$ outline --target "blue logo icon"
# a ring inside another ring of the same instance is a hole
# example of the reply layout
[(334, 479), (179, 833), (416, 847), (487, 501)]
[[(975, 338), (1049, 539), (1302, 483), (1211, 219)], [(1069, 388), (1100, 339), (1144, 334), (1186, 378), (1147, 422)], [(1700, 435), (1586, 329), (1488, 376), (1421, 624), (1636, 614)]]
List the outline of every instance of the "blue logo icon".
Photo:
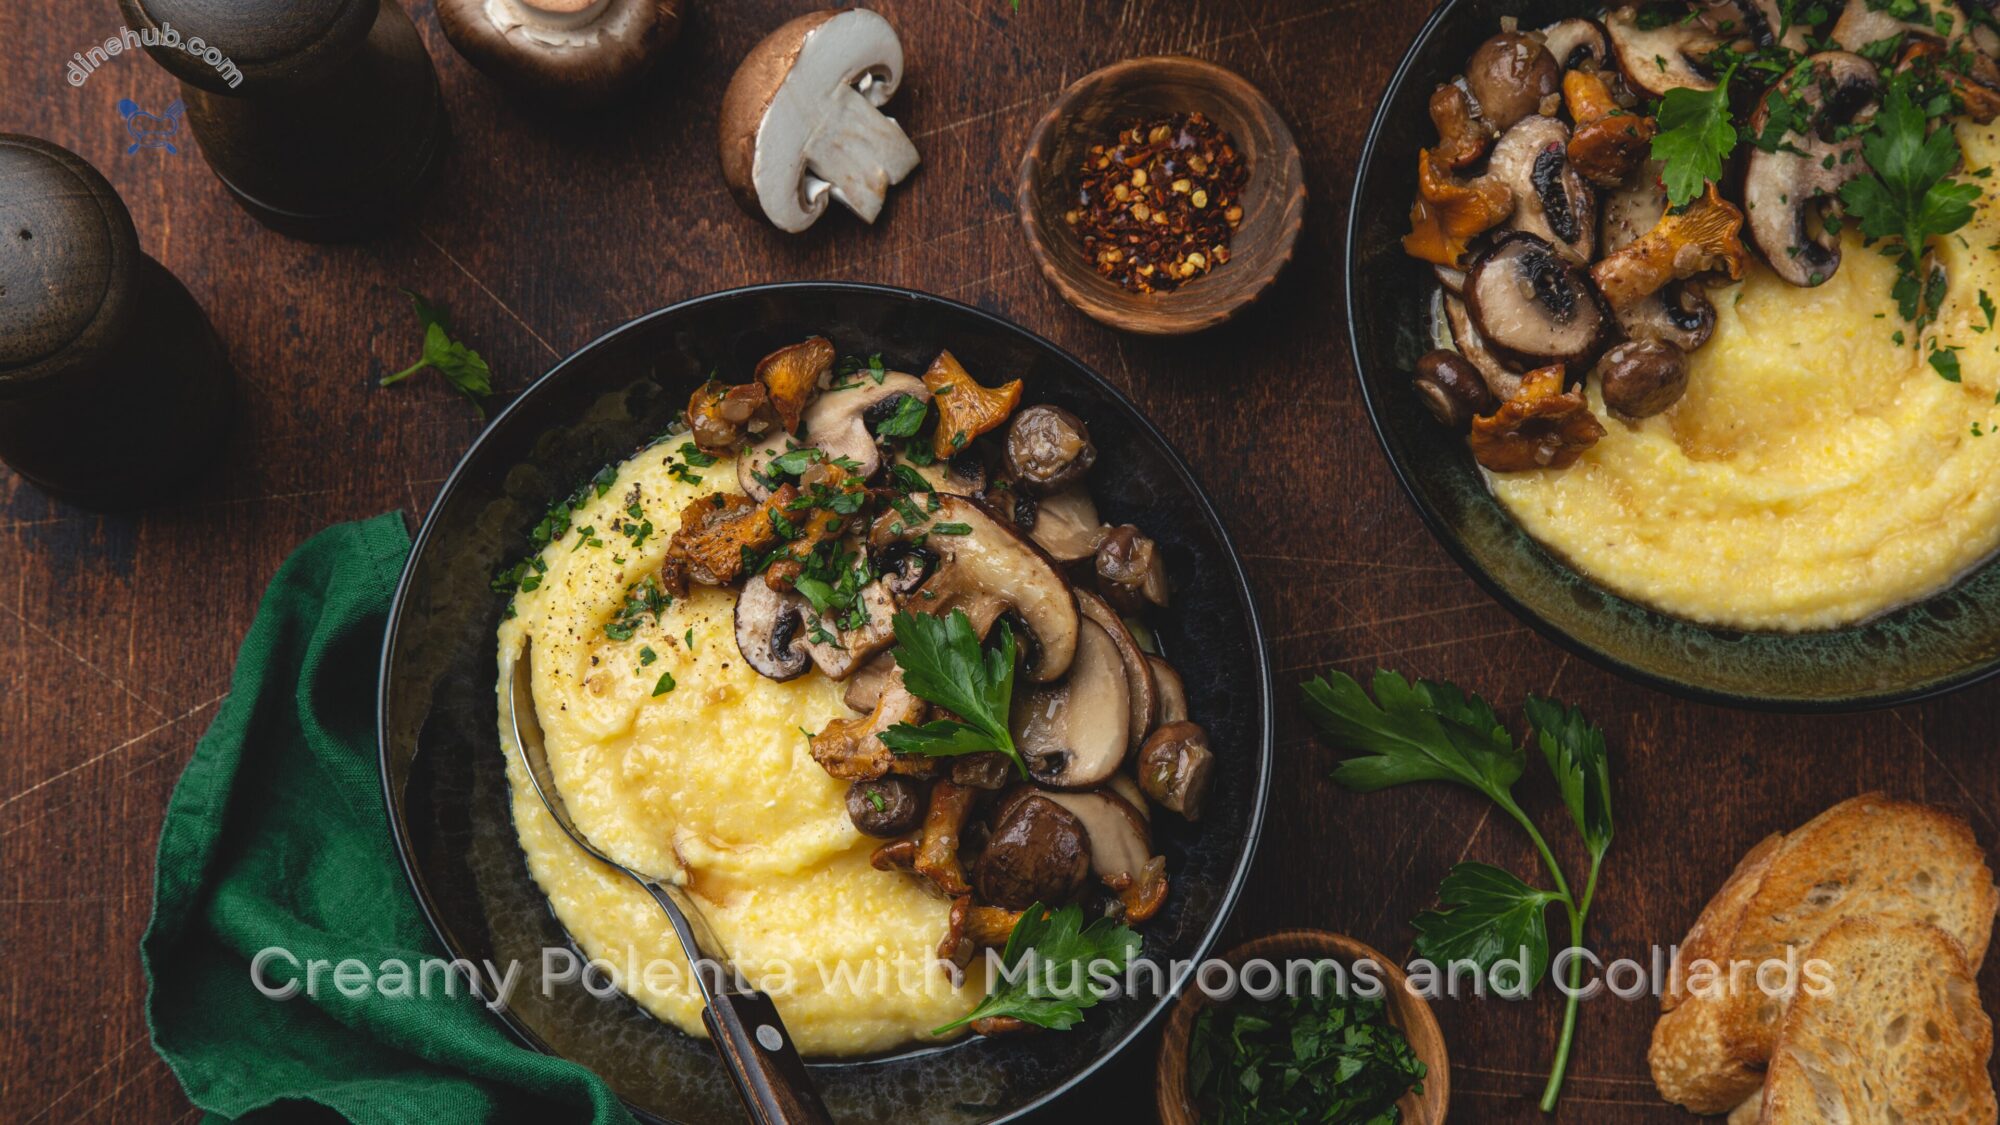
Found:
[(118, 104), (118, 109), (125, 121), (126, 129), (134, 141), (127, 149), (128, 155), (142, 149), (164, 149), (170, 153), (178, 154), (178, 149), (172, 141), (179, 131), (185, 107), (181, 100), (174, 101), (163, 114), (157, 115), (147, 112), (131, 99), (123, 99)]

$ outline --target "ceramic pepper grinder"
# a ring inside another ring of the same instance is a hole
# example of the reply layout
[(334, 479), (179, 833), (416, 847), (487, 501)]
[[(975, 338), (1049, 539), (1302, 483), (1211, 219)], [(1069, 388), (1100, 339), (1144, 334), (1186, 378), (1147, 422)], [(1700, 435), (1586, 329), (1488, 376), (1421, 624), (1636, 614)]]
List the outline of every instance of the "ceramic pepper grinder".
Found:
[(141, 251), (130, 215), (110, 184), (91, 166), (64, 148), (32, 137), (0, 133), (0, 458), (32, 483), (61, 498), (99, 508), (131, 508), (181, 481), (221, 444), (231, 401), (231, 378), (219, 343), (197, 303), (172, 274)]
[(628, 90), (644, 78), (677, 37), (681, 21), (682, 0), (437, 0), (436, 10), (441, 27), (457, 51), (480, 70), (529, 99), (571, 110), (596, 105)]
[[(395, 0), (119, 0), (131, 27), (158, 33), (148, 52), (182, 82), (189, 122), (211, 167), (240, 203), (262, 222), (289, 235), (312, 239), (355, 238), (387, 225), (414, 199), (441, 158), (447, 125), (433, 67), (413, 24)], [(189, 50), (199, 38), (201, 54)]]

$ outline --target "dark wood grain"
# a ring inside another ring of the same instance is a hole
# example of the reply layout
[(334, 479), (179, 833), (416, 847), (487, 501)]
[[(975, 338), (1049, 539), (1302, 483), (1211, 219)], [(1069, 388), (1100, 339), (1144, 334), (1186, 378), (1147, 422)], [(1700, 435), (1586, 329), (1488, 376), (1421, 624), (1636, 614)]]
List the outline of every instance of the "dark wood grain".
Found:
[[(2000, 838), (1993, 724), (2000, 684), (1919, 706), (1852, 717), (1791, 718), (1684, 704), (1623, 682), (1543, 641), (1480, 592), (1431, 541), (1397, 487), (1367, 427), (1343, 338), (1336, 264), (1352, 169), (1374, 96), (1425, 14), (1423, 3), (1356, 0), (1021, 0), (876, 0), (904, 34), (910, 71), (894, 108), (925, 157), (872, 230), (837, 214), (796, 239), (759, 227), (731, 204), (713, 157), (716, 103), (737, 58), (810, 0), (697, 1), (661, 80), (615, 112), (568, 119), (525, 112), (448, 49), (427, 2), (409, 8), (436, 62), (456, 141), (434, 188), (402, 230), (355, 245), (314, 245), (273, 236), (240, 210), (193, 150), (127, 152), (118, 99), (163, 110), (178, 85), (144, 56), (120, 56), (76, 90), (63, 79), (68, 57), (120, 28), (112, 0), (17, 0), (0, 6), (0, 127), (62, 142), (104, 170), (134, 213), (142, 248), (176, 272), (209, 312), (242, 383), (239, 423), (216, 471), (163, 505), (137, 516), (100, 516), (56, 503), (0, 472), (0, 839), (0, 1121), (185, 1122), (197, 1117), (147, 1043), (136, 945), (150, 907), (153, 848), (170, 786), (228, 689), (232, 656), (280, 559), (320, 526), (395, 508), (419, 515), (480, 424), (465, 404), (428, 377), (385, 391), (374, 380), (412, 361), (419, 339), (400, 285), (442, 300), (511, 393), (567, 352), (638, 313), (708, 290), (767, 280), (852, 278), (915, 286), (992, 309), (1053, 338), (1124, 387), (1185, 452), (1235, 531), (1261, 598), (1283, 698), (1268, 836), (1230, 941), (1296, 925), (1343, 931), (1399, 957), (1447, 868), (1465, 858), (1533, 872), (1531, 845), (1474, 795), (1437, 786), (1350, 796), (1326, 779), (1333, 759), (1289, 705), (1293, 682), (1328, 665), (1361, 672), (1380, 664), (1457, 680), (1505, 702), (1547, 692), (1584, 706), (1606, 726), (1617, 758), (1620, 824), (1591, 927), (1598, 950), (1629, 957), (1678, 939), (1743, 849), (1869, 787), (1959, 809), (1989, 845)], [(1161, 341), (1121, 335), (1069, 308), (1034, 268), (1011, 209), (1015, 169), (1030, 130), (1065, 82), (1123, 57), (1163, 52), (1208, 57), (1258, 84), (1292, 123), (1313, 199), (1294, 263), (1269, 297), (1213, 333)], [(1527, 1003), (1439, 1003), (1452, 1057), (1455, 1119), (1531, 1123), (1561, 1011), (1553, 993)], [(1562, 1121), (1624, 1124), (1686, 1121), (1654, 1096), (1644, 1060), (1653, 1007), (1604, 999), (1586, 1004)], [(1151, 1111), (1152, 1044), (1130, 1052), (1057, 1117), (1123, 1120)], [(1560, 803), (1540, 780), (1521, 790), (1528, 810), (1555, 829)], [(1566, 862), (1581, 858), (1562, 830), (1550, 833)], [(2000, 997), (2000, 968), (1987, 967), (1986, 994)]]

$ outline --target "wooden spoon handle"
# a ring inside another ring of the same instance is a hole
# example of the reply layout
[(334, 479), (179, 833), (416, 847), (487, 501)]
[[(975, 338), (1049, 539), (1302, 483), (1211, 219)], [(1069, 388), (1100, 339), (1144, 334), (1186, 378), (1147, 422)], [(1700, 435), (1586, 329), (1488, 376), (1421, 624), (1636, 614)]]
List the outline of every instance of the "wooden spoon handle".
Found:
[(704, 1022), (741, 1097), (751, 1120), (759, 1125), (831, 1125), (832, 1121), (770, 997), (761, 992), (716, 990), (703, 1014)]

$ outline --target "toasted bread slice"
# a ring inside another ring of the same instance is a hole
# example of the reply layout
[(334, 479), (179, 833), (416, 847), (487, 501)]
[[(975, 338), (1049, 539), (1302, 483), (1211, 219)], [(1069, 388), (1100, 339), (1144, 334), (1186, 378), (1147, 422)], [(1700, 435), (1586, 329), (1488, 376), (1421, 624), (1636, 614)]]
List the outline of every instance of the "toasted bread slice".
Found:
[(2000, 1114), (1988, 1068), (1993, 1045), (1992, 1023), (1980, 1005), (1975, 976), (1958, 942), (1935, 925), (1851, 917), (1827, 931), (1807, 954), (1831, 967), (1831, 988), (1820, 994), (1802, 988), (1788, 1006), (1769, 1069), (1760, 1118), (1761, 1125), (1994, 1125)]
[(1762, 1092), (1760, 1087), (1758, 1094), (1742, 1103), (1728, 1115), (1726, 1125), (1759, 1125), (1762, 1106)]
[[(1983, 959), (2000, 899), (1982, 851), (1967, 824), (1953, 815), (1915, 804), (1869, 793), (1837, 805), (1775, 842), (1767, 840), (1749, 855), (1699, 919), (1683, 950), (1684, 965), (1703, 957), (1722, 967), (1798, 957), (1831, 927), (1850, 917), (1878, 917), (1934, 923), (1960, 943), (1973, 967)], [(1661, 1095), (1698, 1113), (1725, 1114), (1756, 1093), (1775, 1044), (1786, 1001), (1747, 982), (1715, 994), (1668, 996), (1648, 1056)]]

